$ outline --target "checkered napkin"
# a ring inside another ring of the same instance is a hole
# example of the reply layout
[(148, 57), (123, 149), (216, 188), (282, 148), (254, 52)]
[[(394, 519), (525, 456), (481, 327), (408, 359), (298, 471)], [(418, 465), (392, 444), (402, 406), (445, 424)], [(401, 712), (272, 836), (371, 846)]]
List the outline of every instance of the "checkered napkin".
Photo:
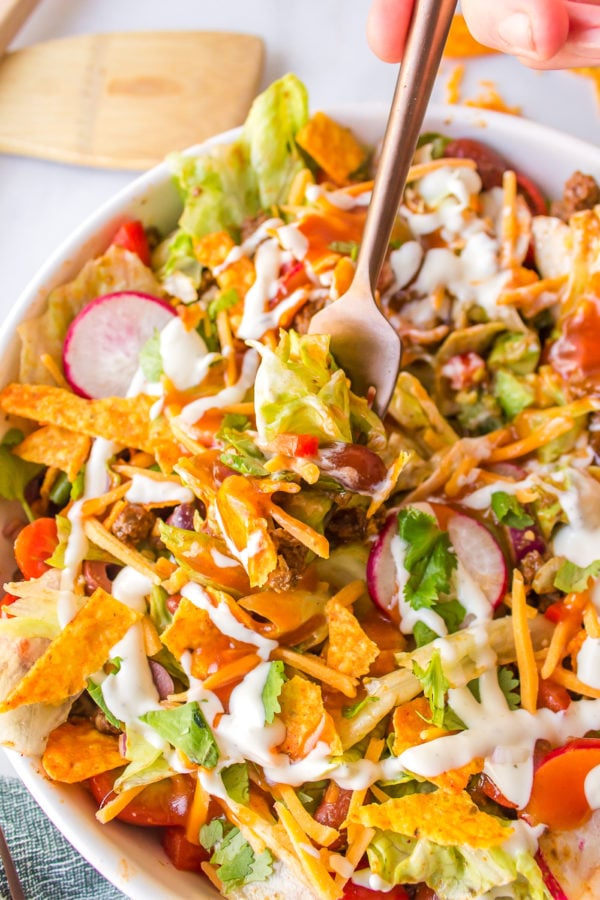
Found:
[[(20, 878), (27, 900), (125, 900), (124, 896), (83, 859), (48, 819), (17, 778), (0, 777), (0, 821)], [(10, 895), (4, 872), (0, 864), (0, 899), (9, 900)]]

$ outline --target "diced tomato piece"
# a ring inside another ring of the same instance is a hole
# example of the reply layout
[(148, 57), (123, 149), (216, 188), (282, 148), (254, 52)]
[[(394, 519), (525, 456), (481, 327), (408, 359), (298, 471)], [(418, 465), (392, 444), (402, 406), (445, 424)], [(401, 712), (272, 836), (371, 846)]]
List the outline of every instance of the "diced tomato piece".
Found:
[(278, 452), (288, 456), (293, 456), (302, 458), (315, 456), (319, 448), (319, 441), (317, 437), (309, 434), (298, 434), (284, 433), (276, 436), (272, 443), (273, 448)]
[(530, 178), (522, 173), (517, 171), (516, 178), (518, 189), (523, 196), (529, 207), (533, 215), (548, 215), (548, 205), (545, 198), (540, 189)]
[(151, 261), (151, 255), (147, 237), (143, 224), (138, 220), (131, 220), (122, 224), (113, 238), (111, 244), (121, 247), (133, 253), (137, 254), (141, 261), (148, 267)]
[(164, 829), (161, 839), (162, 846), (175, 868), (185, 871), (202, 872), (201, 864), (209, 859), (210, 854), (200, 845), (193, 844), (186, 839), (185, 828), (172, 826)]
[(14, 552), (17, 565), (23, 575), (27, 579), (37, 578), (50, 568), (46, 562), (53, 554), (58, 544), (57, 528), (55, 518), (38, 518), (26, 526), (18, 533), (14, 546)]
[(564, 746), (551, 751), (542, 759), (535, 772), (530, 800), (525, 810), (527, 818), (536, 824), (544, 823), (552, 830), (570, 830), (582, 825), (590, 816), (592, 812), (585, 793), (585, 780), (590, 771), (600, 765), (600, 738), (580, 738), (571, 741)]
[[(122, 821), (145, 827), (164, 826), (185, 826), (191, 805), (194, 792), (194, 779), (190, 776), (179, 774), (149, 785), (128, 804), (117, 816)], [(102, 807), (116, 796), (113, 791), (113, 783), (122, 770), (119, 769), (94, 776), (88, 780), (89, 787), (97, 803)]]
[(554, 623), (558, 623), (568, 617), (569, 611), (562, 600), (552, 604), (545, 610), (544, 615), (548, 620)]
[(409, 900), (409, 896), (405, 889), (399, 885), (393, 887), (390, 891), (386, 892), (378, 890), (373, 890), (353, 883), (349, 880), (344, 887), (343, 900)]
[(482, 357), (473, 351), (468, 352), (450, 357), (444, 364), (441, 369), (442, 375), (448, 379), (453, 390), (457, 391), (466, 390), (472, 388), (475, 384), (479, 384), (485, 378), (486, 370), (485, 362)]

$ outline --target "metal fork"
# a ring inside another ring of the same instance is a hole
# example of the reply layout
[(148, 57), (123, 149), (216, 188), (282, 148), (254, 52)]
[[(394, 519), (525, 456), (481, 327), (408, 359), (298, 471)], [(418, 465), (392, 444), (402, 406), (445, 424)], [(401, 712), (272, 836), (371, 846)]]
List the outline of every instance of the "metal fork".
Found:
[(24, 892), (2, 828), (0, 826), (0, 858), (2, 862), (7, 879), (11, 900), (26, 900)]
[(393, 99), (353, 280), (347, 293), (312, 317), (309, 332), (331, 335), (331, 350), (337, 362), (350, 378), (353, 389), (363, 396), (375, 387), (373, 407), (380, 416), (384, 414), (390, 402), (398, 376), (401, 358), (400, 337), (381, 311), (374, 297), (377, 282), (424, 117), (441, 59), (457, 0), (416, 0), (405, 51)]

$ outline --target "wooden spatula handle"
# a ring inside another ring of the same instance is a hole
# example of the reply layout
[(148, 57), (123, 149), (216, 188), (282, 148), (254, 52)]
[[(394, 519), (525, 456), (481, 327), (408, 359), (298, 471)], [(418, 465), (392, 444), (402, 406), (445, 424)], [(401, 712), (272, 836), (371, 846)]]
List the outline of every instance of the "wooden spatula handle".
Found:
[(41, 0), (0, 0), (0, 55), (4, 52), (8, 46), (40, 1)]

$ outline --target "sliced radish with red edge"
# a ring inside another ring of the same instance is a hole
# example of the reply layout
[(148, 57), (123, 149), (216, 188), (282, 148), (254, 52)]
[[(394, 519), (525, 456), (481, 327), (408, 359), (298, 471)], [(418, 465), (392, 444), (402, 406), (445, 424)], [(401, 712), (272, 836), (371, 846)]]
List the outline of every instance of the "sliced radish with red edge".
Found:
[(392, 552), (392, 540), (397, 535), (398, 513), (394, 512), (389, 515), (385, 522), (384, 526), (373, 545), (367, 562), (366, 575), (367, 588), (374, 603), (386, 616), (391, 617), (391, 611), (397, 608), (398, 598), (397, 567)]
[(147, 294), (132, 291), (112, 293), (98, 297), (82, 309), (69, 326), (63, 346), (63, 365), (65, 376), (75, 393), (87, 398), (99, 398), (113, 396), (125, 396), (138, 367), (140, 350), (156, 330), (161, 331), (176, 314), (173, 308), (161, 299)]
[(462, 513), (457, 513), (449, 519), (448, 526), (449, 537), (458, 559), (468, 574), (479, 587), (494, 609), (503, 599), (508, 585), (508, 568), (502, 551), (497, 541), (485, 525)]

